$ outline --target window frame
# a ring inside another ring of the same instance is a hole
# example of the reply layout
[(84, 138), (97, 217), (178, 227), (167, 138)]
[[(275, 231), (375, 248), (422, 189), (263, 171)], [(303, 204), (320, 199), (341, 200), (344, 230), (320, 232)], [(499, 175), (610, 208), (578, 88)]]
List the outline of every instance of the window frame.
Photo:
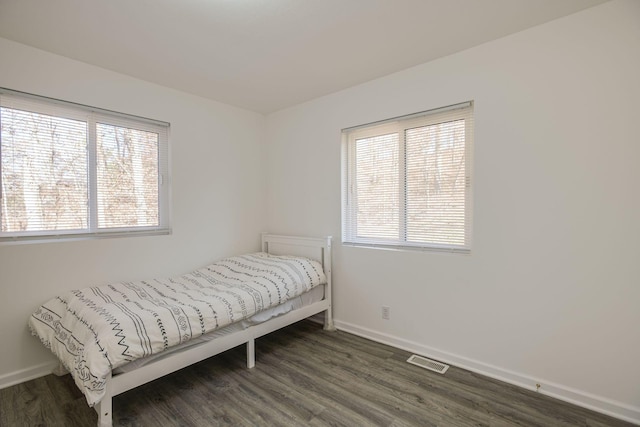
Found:
[[(342, 244), (349, 246), (358, 246), (374, 248), (418, 250), (467, 254), (471, 254), (473, 217), (473, 164), (474, 102), (470, 101), (445, 107), (344, 129), (342, 131)], [(408, 198), (407, 191), (407, 181), (406, 132), (411, 129), (457, 120), (465, 119), (465, 170), (464, 245), (424, 242), (407, 241), (408, 218), (407, 213)], [(358, 212), (356, 156), (356, 141), (362, 139), (391, 133), (398, 133), (398, 180), (399, 184), (398, 219), (399, 234), (397, 239), (373, 238), (358, 236), (358, 227), (357, 218)]]
[[(170, 196), (171, 195), (169, 157), (169, 141), (170, 123), (56, 99), (0, 87), (0, 108), (9, 108), (20, 109), (18, 105), (24, 104), (36, 107), (34, 113), (66, 118), (85, 122), (87, 127), (87, 228), (56, 230), (43, 230), (0, 232), (0, 244), (23, 243), (37, 243), (60, 240), (75, 240), (133, 236), (167, 235), (171, 233)], [(158, 225), (150, 226), (106, 227), (98, 227), (97, 137), (97, 124), (120, 127), (158, 134)], [(2, 178), (0, 163), (0, 184)], [(0, 208), (0, 221), (3, 212)], [(5, 196), (0, 192), (0, 199)]]

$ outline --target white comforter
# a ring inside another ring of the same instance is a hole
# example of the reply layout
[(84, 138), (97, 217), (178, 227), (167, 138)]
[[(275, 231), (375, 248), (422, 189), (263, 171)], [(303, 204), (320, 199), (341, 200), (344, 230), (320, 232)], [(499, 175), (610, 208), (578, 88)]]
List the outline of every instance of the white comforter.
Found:
[(44, 304), (29, 319), (29, 328), (60, 360), (71, 373), (77, 385), (84, 393), (91, 407), (104, 397), (106, 380), (110, 371), (133, 360), (157, 353), (195, 337), (247, 318), (262, 310), (278, 305), (307, 291), (317, 285), (327, 283), (320, 263), (300, 257), (276, 256), (260, 253), (229, 258), (180, 277), (134, 282), (126, 282), (71, 291)]

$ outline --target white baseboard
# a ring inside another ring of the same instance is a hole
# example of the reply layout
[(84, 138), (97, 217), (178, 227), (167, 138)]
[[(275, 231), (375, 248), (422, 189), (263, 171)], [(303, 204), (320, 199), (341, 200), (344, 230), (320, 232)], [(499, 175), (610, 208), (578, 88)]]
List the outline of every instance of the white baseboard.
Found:
[(374, 341), (414, 353), (465, 369), (485, 376), (509, 383), (526, 389), (536, 391), (536, 384), (541, 384), (540, 393), (604, 414), (636, 424), (640, 424), (640, 407), (633, 406), (569, 387), (535, 378), (475, 360), (443, 351), (427, 346), (338, 320), (333, 320), (337, 329)]
[(20, 370), (0, 376), (0, 389), (6, 388), (18, 384), (50, 374), (58, 364), (57, 362), (48, 362), (42, 364)]

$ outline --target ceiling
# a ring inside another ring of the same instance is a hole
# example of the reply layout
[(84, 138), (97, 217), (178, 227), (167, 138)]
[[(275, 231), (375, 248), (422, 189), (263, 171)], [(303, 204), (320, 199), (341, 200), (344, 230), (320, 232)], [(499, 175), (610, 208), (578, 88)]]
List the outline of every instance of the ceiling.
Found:
[(487, 42), (604, 2), (606, 0), (105, 0), (0, 0), (0, 37), (12, 40), (64, 56), (162, 85), (261, 113), (269, 113)]

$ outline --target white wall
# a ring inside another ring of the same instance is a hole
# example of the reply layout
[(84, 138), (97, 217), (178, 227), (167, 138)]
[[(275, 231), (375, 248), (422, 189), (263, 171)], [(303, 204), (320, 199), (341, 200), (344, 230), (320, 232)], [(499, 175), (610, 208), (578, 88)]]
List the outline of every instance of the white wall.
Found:
[(0, 245), (0, 382), (0, 386), (38, 374), (53, 357), (28, 331), (26, 324), (29, 315), (42, 303), (65, 290), (122, 280), (179, 274), (206, 264), (219, 257), (259, 249), (259, 233), (267, 229), (264, 208), (266, 201), (265, 169), (263, 165), (265, 122), (264, 116), (158, 86), (21, 45), (0, 38), (0, 86), (171, 122), (170, 145), (171, 149), (173, 234), (168, 236), (142, 237), (21, 245)]
[[(640, 240), (640, 143), (637, 136), (640, 117), (640, 1), (617, 0), (475, 48), (269, 115), (267, 119), (269, 198), (268, 226), (271, 231), (312, 235), (331, 234), (340, 242), (340, 129), (469, 100), (475, 100), (474, 241), (471, 256), (366, 249), (336, 245), (334, 266), (336, 319), (340, 328), (441, 358), (533, 389), (538, 381), (544, 392), (640, 423), (640, 266), (638, 244)], [(381, 320), (381, 305), (391, 306), (391, 320)]]

